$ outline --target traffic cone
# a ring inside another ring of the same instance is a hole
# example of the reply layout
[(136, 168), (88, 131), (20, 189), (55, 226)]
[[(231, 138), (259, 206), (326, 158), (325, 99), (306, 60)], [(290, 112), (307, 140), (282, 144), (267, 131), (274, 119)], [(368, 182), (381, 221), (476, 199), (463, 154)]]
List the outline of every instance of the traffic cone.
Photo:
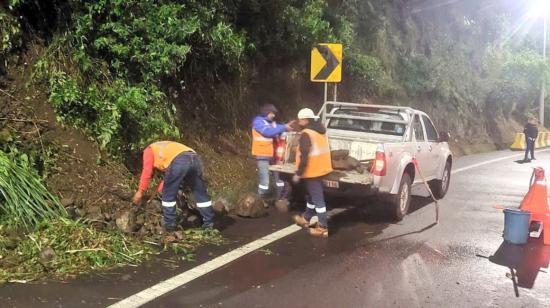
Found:
[(532, 213), (531, 217), (531, 221), (536, 221), (543, 222), (546, 220), (546, 216), (550, 215), (550, 211), (548, 203), (548, 198), (547, 187), (544, 169), (540, 167), (538, 167), (533, 170), (534, 179), (533, 183), (530, 188), (520, 205), (520, 210), (527, 211)]

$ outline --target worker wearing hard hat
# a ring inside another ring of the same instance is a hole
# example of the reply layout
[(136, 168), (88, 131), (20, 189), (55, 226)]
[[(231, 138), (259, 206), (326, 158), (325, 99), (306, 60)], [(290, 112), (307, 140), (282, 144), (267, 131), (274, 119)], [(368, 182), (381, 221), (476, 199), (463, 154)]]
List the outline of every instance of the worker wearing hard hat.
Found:
[[(328, 140), (326, 134), (326, 129), (322, 123), (318, 121), (318, 118), (309, 107), (299, 110), (298, 117), (298, 123), (302, 130), (296, 155), (296, 165), (297, 169), (292, 182), (297, 183), (302, 180), (305, 184), (307, 192), (307, 206), (304, 213), (293, 217), (297, 224), (308, 229), (309, 233), (314, 236), (328, 237), (328, 219), (323, 189), (322, 177), (326, 175), (332, 171), (331, 155)], [(310, 224), (310, 220), (315, 214), (318, 218), (318, 223), (312, 226)]]
[(143, 194), (147, 189), (153, 174), (154, 168), (164, 173), (163, 183), (162, 181), (157, 190), (162, 192), (162, 206), (165, 231), (174, 231), (177, 229), (176, 202), (177, 195), (180, 185), (183, 183), (187, 185), (192, 189), (196, 202), (197, 209), (201, 215), (203, 221), (202, 228), (212, 228), (214, 214), (211, 200), (207, 192), (203, 172), (203, 168), (201, 160), (194, 150), (180, 143), (168, 141), (154, 142), (146, 148), (143, 153), (143, 166), (138, 190), (134, 195), (132, 200), (136, 204), (140, 204), (143, 198)]
[[(278, 111), (273, 104), (265, 104), (260, 109), (260, 114), (254, 118), (252, 125), (252, 155), (256, 158), (258, 173), (258, 195), (265, 199), (269, 192), (270, 177), (269, 172), (269, 165), (273, 163), (278, 140), (281, 134), (287, 131), (291, 130), (290, 123), (286, 124), (277, 124), (274, 119)], [(277, 190), (277, 199), (281, 197), (285, 184), (279, 177), (278, 173), (273, 172), (273, 176)]]

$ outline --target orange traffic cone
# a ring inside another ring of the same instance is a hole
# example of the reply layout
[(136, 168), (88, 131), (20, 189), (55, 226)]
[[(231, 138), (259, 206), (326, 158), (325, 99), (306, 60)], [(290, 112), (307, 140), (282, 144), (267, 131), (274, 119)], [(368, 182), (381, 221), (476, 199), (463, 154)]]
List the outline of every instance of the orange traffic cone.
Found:
[(527, 211), (532, 213), (531, 217), (531, 221), (536, 221), (543, 222), (547, 219), (547, 215), (550, 215), (550, 211), (548, 203), (548, 198), (547, 187), (544, 169), (540, 167), (536, 167), (533, 172), (534, 180), (528, 192), (521, 203), (520, 208), (523, 211)]

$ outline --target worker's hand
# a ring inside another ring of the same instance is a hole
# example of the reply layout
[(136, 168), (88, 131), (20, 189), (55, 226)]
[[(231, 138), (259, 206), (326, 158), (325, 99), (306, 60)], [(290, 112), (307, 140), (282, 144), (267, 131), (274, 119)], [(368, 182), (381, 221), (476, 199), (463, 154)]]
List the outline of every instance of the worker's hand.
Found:
[(140, 190), (138, 190), (134, 195), (132, 199), (132, 202), (136, 205), (142, 204), (141, 203), (143, 196), (143, 192)]
[(292, 181), (292, 182), (296, 184), (299, 183), (299, 182), (301, 178), (300, 176), (295, 174), (294, 176), (293, 174)]
[(294, 130), (293, 126), (296, 122), (296, 120), (293, 120), (291, 121), (287, 123), (286, 123), (285, 127), (286, 125), (286, 130), (288, 131), (292, 131)]

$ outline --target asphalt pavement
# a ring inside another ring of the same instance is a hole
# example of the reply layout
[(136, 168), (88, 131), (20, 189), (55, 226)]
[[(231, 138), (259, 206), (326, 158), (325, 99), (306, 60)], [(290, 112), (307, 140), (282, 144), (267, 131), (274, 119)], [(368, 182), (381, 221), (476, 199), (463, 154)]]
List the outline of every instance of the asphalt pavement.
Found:
[[(243, 256), (187, 283), (147, 303), (146, 307), (550, 307), (550, 246), (543, 246), (540, 239), (531, 239), (527, 245), (517, 246), (504, 243), (502, 237), (504, 215), (496, 206), (517, 207), (527, 191), (533, 166), (540, 166), (550, 170), (550, 150), (536, 153), (538, 160), (525, 164), (515, 163), (521, 156), (518, 152), (502, 151), (462, 157), (455, 161), (448, 194), (440, 203), (440, 223), (435, 225), (434, 205), (421, 185), (416, 187), (411, 212), (402, 222), (394, 223), (388, 218), (382, 205), (366, 199), (353, 206), (345, 199), (332, 199), (328, 208), (345, 208), (331, 218), (329, 239), (313, 238), (303, 231), (294, 232), (258, 250)], [(281, 213), (271, 210), (269, 217), (258, 219), (227, 218), (223, 233), (232, 243), (222, 247), (205, 247), (199, 251), (196, 262), (152, 261), (135, 268), (126, 268), (107, 273), (90, 275), (65, 283), (45, 281), (27, 284), (10, 284), (0, 289), (0, 307), (7, 307), (87, 307), (108, 306), (166, 279), (191, 269), (211, 259), (290, 225), (290, 213)]]

